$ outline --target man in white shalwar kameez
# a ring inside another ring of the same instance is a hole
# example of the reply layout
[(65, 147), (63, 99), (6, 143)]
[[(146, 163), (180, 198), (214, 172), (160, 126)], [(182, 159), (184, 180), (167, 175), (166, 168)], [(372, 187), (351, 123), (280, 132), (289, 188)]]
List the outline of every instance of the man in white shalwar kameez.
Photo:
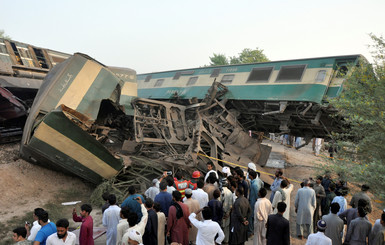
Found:
[(277, 206), (279, 202), (284, 202), (287, 206), (287, 207), (283, 215), (283, 217), (289, 220), (290, 214), (290, 196), (294, 186), (290, 183), (288, 179), (284, 178), (281, 183), (280, 186), (280, 190), (277, 191), (274, 196), (272, 204), (274, 214), (278, 213), (278, 211)]
[(324, 234), (327, 226), (327, 223), (323, 220), (319, 220), (317, 223), (317, 228), (318, 232), (314, 234), (309, 235), (306, 245), (332, 245), (332, 240)]
[(309, 187), (310, 183), (310, 180), (304, 180), (304, 187), (298, 190), (295, 200), (295, 209), (297, 213), (296, 224), (297, 235), (301, 240), (304, 235), (304, 230), (307, 230), (307, 235), (313, 233), (313, 217), (314, 211), (316, 207), (316, 198), (315, 191)]
[(107, 240), (106, 245), (116, 245), (117, 239), (117, 226), (119, 222), (120, 218), (120, 209), (121, 208), (116, 205), (116, 197), (114, 194), (110, 194), (108, 198), (109, 204), (110, 204), (109, 208), (107, 208), (103, 214), (102, 222), (103, 226), (107, 227), (106, 236), (107, 234)]
[(256, 204), (255, 202), (254, 215), (254, 232), (253, 245), (266, 245), (267, 240), (266, 239), (266, 226), (267, 220), (269, 215), (272, 214), (272, 206), (270, 201), (266, 198), (267, 192), (265, 188), (261, 188), (258, 193), (259, 198), (258, 198)]

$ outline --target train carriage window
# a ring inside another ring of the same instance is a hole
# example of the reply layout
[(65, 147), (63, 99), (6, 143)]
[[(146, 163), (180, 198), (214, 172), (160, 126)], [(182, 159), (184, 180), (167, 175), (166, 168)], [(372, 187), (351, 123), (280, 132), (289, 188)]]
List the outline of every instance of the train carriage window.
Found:
[(251, 71), (249, 76), (247, 80), (248, 83), (259, 82), (268, 82), (269, 79), (273, 69), (273, 67), (263, 67), (259, 68), (253, 68), (253, 70)]
[(214, 68), (210, 76), (211, 77), (218, 77), (220, 73), (221, 69), (220, 68), (216, 68), (215, 70)]
[(345, 65), (339, 65), (338, 67), (337, 76), (335, 77), (340, 78), (341, 78), (345, 77), (348, 72), (348, 67)]
[(306, 67), (306, 65), (289, 65), (287, 66), (282, 66), (277, 77), (276, 82), (300, 82), (302, 78), (302, 76)]
[(187, 86), (189, 86), (193, 85), (197, 82), (198, 78), (197, 76), (193, 77), (190, 77), (187, 83)]
[(227, 84), (231, 83), (233, 80), (235, 76), (234, 74), (230, 74), (228, 75), (224, 75), (222, 78), (221, 83), (224, 84), (226, 83)]
[(4, 54), (8, 54), (8, 52), (7, 51), (4, 43), (0, 43), (0, 53)]
[(145, 82), (149, 82), (151, 80), (152, 76), (153, 75), (147, 75), (144, 81)]
[(155, 83), (154, 87), (161, 87), (164, 81), (164, 79), (158, 79)]
[(323, 82), (325, 78), (326, 74), (326, 70), (321, 70), (319, 71), (318, 72), (316, 76), (315, 81), (316, 82)]
[(173, 80), (178, 80), (180, 77), (181, 76), (181, 72), (176, 72), (173, 78)]

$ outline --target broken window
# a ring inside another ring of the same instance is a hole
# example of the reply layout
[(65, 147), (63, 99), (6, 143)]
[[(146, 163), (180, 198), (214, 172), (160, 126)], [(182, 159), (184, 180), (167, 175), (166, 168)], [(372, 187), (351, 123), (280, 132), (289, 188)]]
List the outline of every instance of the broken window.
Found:
[(345, 65), (341, 65), (338, 67), (337, 76), (335, 77), (340, 78), (341, 78), (345, 77), (348, 71), (348, 67)]
[(323, 82), (325, 78), (326, 74), (326, 70), (322, 70), (318, 71), (318, 72), (316, 76), (315, 82)]
[(161, 87), (164, 81), (164, 79), (158, 79), (155, 84), (154, 87)]
[(232, 82), (235, 76), (234, 74), (229, 74), (231, 75), (224, 75), (222, 78), (221, 83), (224, 84), (228, 84)]
[(197, 76), (195, 77), (190, 77), (187, 83), (187, 86), (189, 86), (193, 85), (197, 82), (198, 78)]
[(300, 82), (302, 78), (302, 76), (306, 67), (306, 65), (290, 65), (288, 66), (282, 66), (278, 75), (276, 82)]
[(268, 82), (269, 79), (273, 69), (273, 67), (263, 67), (259, 68), (253, 68), (253, 70), (251, 71), (249, 76), (247, 80), (248, 83), (259, 82)]

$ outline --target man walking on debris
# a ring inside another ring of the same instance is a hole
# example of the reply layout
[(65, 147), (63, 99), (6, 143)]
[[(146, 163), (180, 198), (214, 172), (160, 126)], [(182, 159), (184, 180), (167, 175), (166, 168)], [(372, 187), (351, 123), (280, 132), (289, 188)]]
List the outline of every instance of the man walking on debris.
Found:
[(120, 209), (121, 208), (116, 205), (116, 197), (114, 194), (110, 194), (109, 198), (108, 198), (110, 205), (108, 209), (107, 208), (103, 214), (102, 224), (107, 228), (106, 236), (107, 234), (107, 245), (116, 245), (117, 231), (117, 226), (119, 222), (120, 216)]
[(81, 216), (77, 216), (75, 207), (73, 210), (73, 220), (76, 222), (82, 222), (80, 229), (79, 238), (79, 244), (82, 245), (92, 245), (94, 244), (93, 235), (93, 220), (92, 216), (90, 216), (92, 209), (91, 205), (87, 204), (83, 204), (81, 207), (81, 213), (80, 211)]
[(306, 235), (305, 237), (312, 233), (313, 233), (313, 216), (316, 205), (316, 200), (315, 191), (308, 186), (310, 186), (310, 182), (308, 179), (304, 181), (304, 187), (298, 190), (295, 200), (295, 210), (297, 214), (296, 225), (297, 235), (300, 240), (304, 237), (304, 230), (306, 230)]

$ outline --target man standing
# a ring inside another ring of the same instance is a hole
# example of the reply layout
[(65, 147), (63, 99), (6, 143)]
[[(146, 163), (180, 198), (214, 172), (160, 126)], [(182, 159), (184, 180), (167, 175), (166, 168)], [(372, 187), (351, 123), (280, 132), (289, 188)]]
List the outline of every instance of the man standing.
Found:
[(123, 236), (129, 227), (129, 225), (127, 219), (130, 212), (131, 211), (127, 208), (129, 207), (122, 207), (120, 211), (120, 218), (119, 222), (117, 226), (117, 245), (121, 245)]
[(344, 223), (342, 219), (338, 217), (337, 212), (338, 212), (340, 208), (338, 203), (335, 203), (331, 204), (331, 212), (327, 215), (322, 216), (322, 220), (326, 221), (327, 226), (326, 228), (325, 235), (331, 239), (333, 245), (342, 245), (342, 234), (344, 226)]
[(129, 227), (125, 234), (123, 236), (122, 241), (122, 245), (132, 245), (128, 243), (130, 233), (134, 230), (140, 233), (140, 243), (142, 243), (142, 234), (144, 234), (145, 228), (147, 223), (148, 217), (147, 209), (146, 208), (142, 202), (142, 199), (138, 198), (137, 201), (140, 204), (142, 216), (139, 223), (136, 221), (138, 221), (137, 214), (132, 212), (128, 214), (127, 221), (129, 223)]
[(214, 169), (214, 164), (211, 162), (207, 162), (207, 171), (208, 171), (205, 176), (204, 180), (204, 184), (206, 182), (208, 177), (209, 177), (210, 173), (215, 173), (216, 177), (216, 179), (219, 179), (218, 174)]
[(303, 239), (305, 229), (307, 235), (313, 233), (313, 223), (312, 219), (316, 205), (316, 200), (315, 191), (309, 187), (310, 183), (308, 179), (304, 181), (304, 187), (298, 190), (295, 200), (295, 211), (297, 212), (296, 225), (297, 235), (299, 239)]
[[(153, 208), (156, 212), (158, 220), (158, 228), (157, 235), (158, 245), (164, 245), (165, 243), (165, 234), (166, 218), (165, 214), (161, 211), (161, 207), (160, 204), (155, 202), (153, 206)], [(199, 204), (198, 205), (199, 207)]]
[(270, 197), (270, 202), (273, 202), (273, 199), (276, 191), (279, 189), (281, 181), (282, 181), (283, 171), (281, 169), (277, 169), (275, 173), (275, 178), (273, 183), (270, 187), (271, 191), (272, 191)]
[(150, 199), (154, 200), (156, 195), (160, 192), (158, 187), (156, 186), (159, 181), (157, 180), (159, 179), (153, 179), (152, 182), (153, 186), (152, 186), (146, 190), (144, 194), (147, 198), (152, 198)]
[[(197, 245), (207, 245), (214, 244), (214, 240), (217, 234), (219, 235), (215, 241), (216, 244), (221, 244), (224, 238), (224, 234), (220, 227), (218, 223), (211, 220), (212, 218), (212, 213), (210, 208), (206, 207), (205, 208), (197, 210), (196, 212), (190, 214), (189, 219), (193, 225), (195, 227), (199, 230), (196, 237)], [(202, 210), (202, 214), (204, 221), (199, 221), (196, 219), (196, 215), (198, 215)]]
[(283, 217), (283, 215), (286, 209), (286, 203), (280, 201), (277, 205), (277, 211), (279, 211), (275, 214), (269, 215), (268, 218), (266, 226), (266, 233), (267, 245), (289, 245), (290, 243), (290, 234), (289, 221)]
[(14, 242), (16, 242), (15, 245), (32, 245), (32, 241), (26, 240), (27, 231), (25, 227), (19, 227), (13, 230), (13, 237), (12, 237)]
[(44, 211), (44, 209), (40, 208), (35, 208), (33, 214), (33, 218), (34, 220), (33, 225), (31, 229), (29, 229), (29, 225), (27, 224), (26, 223), (25, 227), (27, 231), (27, 240), (34, 241), (38, 231), (42, 228), (41, 227), (38, 221), (38, 214), (42, 211)]
[(45, 211), (40, 211), (42, 212), (38, 213), (38, 221), (41, 226), (41, 228), (38, 232), (35, 238), (33, 245), (45, 245), (48, 237), (49, 236), (54, 233), (57, 232), (56, 226), (53, 222), (49, 222), (48, 215), (49, 214)]
[(144, 202), (144, 198), (142, 195), (138, 194), (136, 194), (136, 190), (134, 186), (130, 186), (128, 189), (130, 195), (125, 199), (121, 205), (121, 207), (127, 207), (129, 208), (131, 212), (135, 212), (137, 214), (138, 218), (138, 223), (142, 216), (140, 204), (137, 202), (136, 198), (141, 198), (142, 202)]
[(248, 218), (251, 214), (251, 210), (250, 205), (248, 201), (244, 196), (244, 191), (243, 187), (239, 186), (236, 190), (236, 194), (237, 198), (233, 205), (233, 209), (231, 214), (230, 235), (230, 244), (237, 245), (242, 245), (248, 239), (247, 235), (248, 225)]
[(232, 208), (233, 202), (233, 195), (231, 191), (229, 190), (228, 186), (228, 182), (226, 178), (225, 177), (222, 181), (222, 192), (223, 212), (224, 214), (222, 224), (222, 229), (225, 235), (225, 237), (223, 241), (226, 245), (229, 241), (229, 237), (230, 217), (230, 213)]
[(167, 218), (168, 216), (168, 211), (172, 201), (172, 196), (171, 194), (167, 192), (167, 183), (164, 179), (160, 184), (159, 186), (160, 188), (160, 193), (155, 197), (154, 202), (156, 202), (160, 204), (162, 212), (164, 213)]
[(332, 240), (326, 236), (324, 234), (327, 227), (327, 223), (323, 220), (319, 220), (317, 223), (317, 226), (318, 232), (314, 234), (310, 234), (306, 243), (306, 245), (332, 245)]
[(61, 244), (68, 245), (75, 245), (76, 239), (76, 235), (73, 233), (68, 231), (69, 223), (67, 219), (61, 219), (56, 222), (57, 233), (52, 234), (47, 238), (46, 243), (48, 245), (63, 245)]
[(273, 209), (273, 213), (278, 213), (277, 206), (279, 202), (284, 202), (286, 205), (286, 210), (283, 215), (284, 218), (288, 220), (289, 220), (290, 214), (290, 206), (291, 200), (290, 196), (292, 191), (294, 187), (293, 184), (290, 183), (289, 180), (283, 177), (284, 179), (281, 181), (280, 188), (275, 194), (274, 196), (272, 205)]
[(260, 189), (260, 187), (257, 182), (256, 177), (257, 177), (257, 173), (255, 171), (251, 170), (250, 170), (248, 174), (250, 174), (248, 176), (250, 180), (250, 189), (249, 200), (250, 206), (252, 210), (250, 211), (252, 212), (250, 217), (249, 218), (249, 228), (248, 233), (249, 231), (249, 236), (254, 233), (254, 212), (255, 204), (257, 200), (258, 196), (258, 193)]
[(371, 231), (372, 225), (366, 218), (365, 220), (366, 213), (364, 208), (362, 207), (358, 207), (358, 211), (359, 217), (358, 217), (351, 222), (345, 238), (345, 243), (352, 245), (368, 244), (369, 240), (369, 236)]
[[(200, 206), (198, 201), (193, 199), (192, 198), (192, 190), (189, 188), (185, 190), (185, 197), (184, 203), (188, 206), (190, 214), (194, 213), (199, 210), (200, 210)], [(198, 230), (197, 229), (194, 225), (190, 228), (189, 235), (189, 242), (192, 244), (196, 244), (196, 239)], [(200, 214), (198, 217), (198, 220), (201, 220)], [(190, 220), (191, 222), (191, 219)]]
[(197, 183), (201, 175), (200, 171), (196, 170), (198, 171), (194, 171), (192, 175), (192, 179), (190, 181), (190, 187), (192, 190), (196, 190), (197, 188)]
[(322, 199), (326, 197), (326, 194), (324, 188), (321, 184), (322, 180), (323, 180), (322, 176), (318, 176), (316, 180), (316, 183), (313, 187), (314, 190), (316, 195), (316, 207), (313, 218), (313, 227), (315, 232), (317, 222), (321, 219), (320, 212), (321, 211), (320, 208)]
[(148, 218), (147, 222), (143, 236), (143, 244), (146, 245), (155, 245), (159, 242), (157, 240), (158, 224), (158, 220), (156, 212), (153, 209), (153, 203), (152, 199), (148, 198), (146, 201), (145, 206), (147, 210), (148, 214)]
[(82, 216), (77, 216), (75, 207), (73, 213), (73, 220), (76, 222), (82, 222), (80, 229), (79, 242), (80, 245), (92, 245), (94, 244), (93, 235), (93, 220), (92, 216), (90, 216), (92, 209), (91, 205), (87, 204), (82, 204), (81, 209), (80, 215)]
[(174, 181), (176, 188), (182, 195), (182, 200), (185, 196), (185, 189), (189, 188), (190, 182), (190, 181), (184, 179), (181, 171), (180, 171), (176, 173), (175, 176), (176, 179)]
[(106, 231), (107, 239), (107, 245), (116, 245), (117, 237), (117, 226), (119, 222), (120, 216), (120, 209), (116, 204), (116, 197), (114, 194), (110, 194), (108, 200), (110, 205), (109, 208), (107, 208), (103, 214), (102, 222), (103, 226), (107, 227), (107, 233)]
[(244, 197), (247, 198), (248, 196), (249, 189), (248, 184), (244, 177), (244, 173), (242, 169), (241, 168), (237, 168), (235, 169), (236, 173), (236, 177), (238, 178), (238, 186), (242, 186), (244, 191)]
[(189, 238), (188, 240), (189, 235), (188, 233), (190, 225), (190, 222), (188, 218), (190, 214), (189, 211), (188, 206), (181, 202), (181, 193), (178, 191), (174, 191), (172, 195), (173, 195), (173, 202), (169, 210), (169, 214), (167, 222), (167, 236), (171, 238), (171, 242), (177, 242), (183, 245), (189, 245)]
[(367, 206), (365, 207), (364, 208), (367, 213), (371, 213), (372, 211), (371, 199), (370, 198), (367, 194), (368, 189), (369, 191), (369, 186), (365, 184), (361, 186), (361, 192), (356, 193), (352, 198), (350, 202), (350, 204), (353, 208), (357, 208), (358, 206), (358, 201), (361, 199), (363, 199), (367, 201)]
[[(385, 243), (385, 212), (383, 212), (381, 216), (379, 229), (376, 228), (376, 223), (373, 227), (371, 234), (371, 239), (370, 237), (371, 242), (368, 244), (379, 245), (384, 245)], [(376, 222), (377, 224), (377, 219)]]
[(200, 205), (200, 208), (207, 206), (209, 200), (208, 198), (208, 194), (204, 191), (203, 190), (204, 184), (203, 180), (200, 179), (197, 183), (197, 189), (192, 191), (192, 198), (198, 201)]
[(266, 225), (268, 217), (272, 212), (272, 206), (269, 200), (266, 198), (267, 192), (265, 188), (261, 188), (258, 194), (259, 198), (255, 204), (254, 213), (254, 233), (253, 244), (256, 245), (266, 245)]

